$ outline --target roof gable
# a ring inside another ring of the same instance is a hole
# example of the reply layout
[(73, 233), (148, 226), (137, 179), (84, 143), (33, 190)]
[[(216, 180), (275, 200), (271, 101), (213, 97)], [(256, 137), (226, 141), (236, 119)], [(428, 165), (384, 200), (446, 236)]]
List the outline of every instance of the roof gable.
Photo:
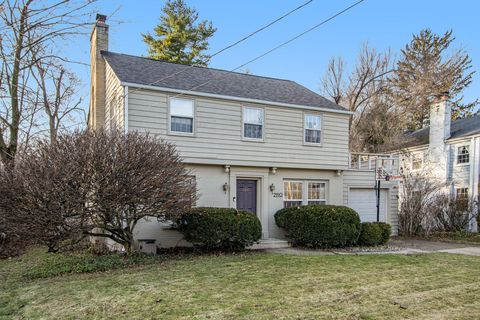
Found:
[(312, 91), (292, 81), (258, 76), (210, 68), (190, 66), (117, 53), (102, 51), (102, 55), (121, 81), (142, 85), (146, 85), (179, 90), (185, 90), (232, 97), (266, 101), (278, 103), (343, 111), (347, 110)]

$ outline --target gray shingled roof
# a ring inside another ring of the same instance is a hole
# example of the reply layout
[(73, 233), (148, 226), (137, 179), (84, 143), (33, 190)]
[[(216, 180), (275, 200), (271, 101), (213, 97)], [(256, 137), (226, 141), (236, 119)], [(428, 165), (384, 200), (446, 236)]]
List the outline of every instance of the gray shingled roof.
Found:
[[(343, 107), (339, 106), (314, 92), (292, 81), (251, 75), (204, 67), (194, 67), (141, 57), (102, 51), (103, 56), (121, 81), (144, 85), (149, 85), (180, 90), (190, 90), (204, 93), (273, 102), (346, 111)], [(167, 79), (161, 79), (177, 72), (182, 72)]]
[[(457, 120), (451, 123), (451, 137), (448, 139), (453, 139), (457, 138), (466, 137), (477, 134), (480, 134), (480, 116), (478, 113), (471, 117)], [(426, 127), (410, 133), (406, 136), (410, 141), (407, 143), (409, 147), (414, 146), (424, 145), (429, 143), (429, 139), (430, 127)]]

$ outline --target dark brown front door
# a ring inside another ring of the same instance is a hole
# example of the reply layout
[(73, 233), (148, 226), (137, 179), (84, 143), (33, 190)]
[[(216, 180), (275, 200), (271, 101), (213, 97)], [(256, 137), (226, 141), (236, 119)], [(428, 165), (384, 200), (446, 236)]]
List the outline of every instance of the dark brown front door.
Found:
[(256, 214), (257, 210), (257, 180), (237, 180), (237, 209), (241, 210), (245, 210)]

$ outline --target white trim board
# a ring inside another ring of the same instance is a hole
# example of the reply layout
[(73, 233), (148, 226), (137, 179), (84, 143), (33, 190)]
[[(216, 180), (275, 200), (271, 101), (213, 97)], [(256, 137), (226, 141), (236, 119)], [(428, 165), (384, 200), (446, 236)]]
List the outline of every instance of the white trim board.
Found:
[(122, 85), (142, 89), (174, 93), (183, 94), (194, 95), (204, 97), (214, 98), (235, 101), (251, 103), (255, 103), (269, 105), (301, 109), (310, 110), (320, 111), (340, 114), (353, 115), (354, 113), (350, 111), (346, 110), (338, 110), (319, 107), (306, 106), (284, 103), (274, 102), (270, 101), (236, 97), (232, 96), (220, 95), (201, 92), (168, 88), (164, 87), (160, 87), (148, 85), (143, 85), (134, 83), (126, 82), (121, 82)]

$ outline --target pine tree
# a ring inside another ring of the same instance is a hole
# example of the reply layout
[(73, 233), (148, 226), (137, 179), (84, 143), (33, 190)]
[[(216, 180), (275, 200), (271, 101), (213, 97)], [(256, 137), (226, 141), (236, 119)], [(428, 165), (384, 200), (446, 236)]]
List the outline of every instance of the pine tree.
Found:
[(440, 36), (425, 28), (418, 35), (414, 35), (410, 43), (402, 50), (400, 59), (397, 63), (397, 68), (391, 80), (392, 87), (396, 103), (406, 111), (409, 119), (408, 130), (415, 130), (421, 128), (425, 120), (428, 120), (430, 107), (435, 96), (447, 92), (451, 95), (452, 107), (452, 115), (453, 119), (470, 115), (474, 106), (479, 102), (462, 103), (463, 98), (462, 91), (471, 84), (474, 72), (469, 70), (473, 67), (469, 56), (464, 50), (458, 49), (453, 51), (451, 55), (447, 56), (447, 50), (455, 39), (451, 30)]
[(182, 64), (191, 65), (207, 66), (211, 57), (204, 52), (209, 48), (208, 40), (216, 31), (211, 22), (206, 20), (196, 23), (199, 17), (198, 13), (195, 9), (188, 7), (184, 0), (169, 0), (162, 9), (162, 14), (160, 18), (160, 22), (154, 29), (154, 35), (148, 34), (142, 34), (143, 41), (149, 45), (148, 53), (151, 58)]

